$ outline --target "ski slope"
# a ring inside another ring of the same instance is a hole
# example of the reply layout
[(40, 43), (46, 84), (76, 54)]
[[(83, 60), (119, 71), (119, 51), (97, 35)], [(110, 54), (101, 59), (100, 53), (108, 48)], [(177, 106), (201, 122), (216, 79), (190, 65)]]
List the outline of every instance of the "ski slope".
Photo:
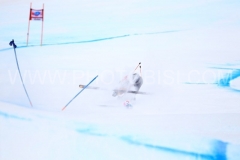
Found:
[[(239, 55), (240, 47), (238, 43), (240, 39), (239, 24), (239, 2), (235, 0), (229, 1), (213, 0), (193, 2), (189, 0), (177, 1), (131, 0), (126, 3), (118, 0), (110, 1), (106, 0), (99, 2), (95, 0), (87, 1), (80, 1), (70, 0), (66, 2), (61, 2), (53, 0), (45, 2), (45, 12), (43, 45), (39, 47), (40, 41), (41, 22), (31, 21), (29, 41), (30, 45), (26, 46), (26, 38), (30, 0), (25, 0), (19, 1), (0, 1), (0, 8), (0, 107), (0, 159), (6, 160), (21, 159), (74, 159), (79, 160), (110, 159), (133, 159), (204, 160), (240, 160), (240, 64)], [(136, 102), (132, 108), (125, 108), (121, 100), (112, 97), (112, 90), (125, 75), (132, 72), (140, 61), (142, 65), (143, 84), (140, 91), (148, 93), (144, 95), (136, 95)], [(15, 60), (13, 48), (8, 44), (13, 38), (17, 46), (16, 50), (20, 67), (24, 82), (33, 106), (31, 107), (22, 86)], [(87, 84), (98, 74), (98, 78), (89, 85), (102, 88), (98, 90), (86, 89), (68, 105), (64, 112), (62, 109), (81, 89), (78, 84)], [(42, 8), (42, 2), (32, 0), (34, 9)]]

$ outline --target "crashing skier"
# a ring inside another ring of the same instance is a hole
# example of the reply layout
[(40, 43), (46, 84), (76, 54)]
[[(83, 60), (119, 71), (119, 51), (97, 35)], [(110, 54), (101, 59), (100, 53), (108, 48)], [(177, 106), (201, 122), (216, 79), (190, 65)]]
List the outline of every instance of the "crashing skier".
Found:
[(136, 72), (137, 68), (140, 68), (140, 75), (141, 73), (141, 68), (140, 64), (142, 63), (139, 63), (139, 64), (136, 68), (133, 73), (126, 76), (120, 81), (118, 87), (115, 88), (113, 93), (112, 95), (113, 97), (117, 97), (122, 100), (124, 101), (124, 106), (129, 107), (131, 107), (133, 103), (134, 103), (136, 98), (135, 98), (139, 91), (143, 83), (143, 80), (141, 76)]
[(140, 89), (143, 83), (143, 79), (142, 78), (138, 73), (134, 73), (134, 74), (127, 76), (125, 76), (123, 80), (119, 83), (119, 87), (116, 88), (113, 93), (112, 96), (121, 96), (125, 94), (126, 92), (131, 91), (131, 93), (138, 93), (138, 92)]

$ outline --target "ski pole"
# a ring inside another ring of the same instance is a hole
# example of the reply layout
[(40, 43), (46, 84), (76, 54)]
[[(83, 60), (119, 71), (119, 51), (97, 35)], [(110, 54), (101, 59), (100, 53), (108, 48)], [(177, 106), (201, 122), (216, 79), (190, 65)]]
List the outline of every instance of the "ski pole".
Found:
[(140, 66), (138, 65), (141, 65), (141, 62), (139, 62), (139, 63), (133, 72), (137, 70), (136, 69)]
[(75, 99), (78, 95), (92, 83), (98, 76), (98, 75), (90, 81), (85, 87), (84, 85), (84, 88), (71, 99), (65, 106), (65, 107), (62, 108), (62, 111)]
[(22, 84), (26, 94), (31, 106), (33, 107), (32, 103), (27, 92), (26, 88), (24, 84), (20, 70), (20, 68), (18, 62), (17, 56), (15, 48), (17, 48), (17, 47), (14, 42), (14, 40), (12, 40), (12, 42), (11, 40), (9, 44), (11, 47), (12, 45), (14, 50), (16, 62), (20, 77)]

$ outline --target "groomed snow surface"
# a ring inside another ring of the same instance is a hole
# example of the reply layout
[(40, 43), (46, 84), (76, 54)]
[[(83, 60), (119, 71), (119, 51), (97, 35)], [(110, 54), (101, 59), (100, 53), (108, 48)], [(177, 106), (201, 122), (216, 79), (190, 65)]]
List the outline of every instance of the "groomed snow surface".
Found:
[[(60, 2), (52, 0), (45, 3), (45, 13), (43, 46), (39, 46), (40, 40), (41, 22), (31, 21), (29, 43), (26, 47), (26, 36), (30, 1), (0, 1), (0, 30), (1, 34), (0, 49), (0, 160), (64, 160), (68, 159), (75, 160), (130, 160), (134, 159), (139, 160), (240, 160), (240, 72), (239, 45), (240, 37), (238, 16), (239, 2), (232, 0), (231, 2), (216, 0), (194, 2), (186, 0), (179, 2), (161, 2), (150, 0), (130, 1), (126, 3), (117, 0), (113, 1), (76, 1)], [(122, 78), (133, 71), (141, 61), (141, 72), (143, 79), (143, 84), (140, 91), (147, 94), (137, 94), (135, 103), (132, 108), (127, 108), (123, 105), (125, 97), (116, 98), (112, 97), (112, 92)], [(8, 44), (13, 38), (17, 46), (16, 51), (18, 60), (24, 83), (33, 106), (31, 107), (22, 85), (18, 72), (13, 48)], [(98, 75), (98, 79), (89, 85), (100, 89), (86, 89), (70, 103), (63, 112), (62, 108), (81, 90), (80, 84), (85, 85)], [(33, 9), (42, 8), (42, 3), (33, 2)]]

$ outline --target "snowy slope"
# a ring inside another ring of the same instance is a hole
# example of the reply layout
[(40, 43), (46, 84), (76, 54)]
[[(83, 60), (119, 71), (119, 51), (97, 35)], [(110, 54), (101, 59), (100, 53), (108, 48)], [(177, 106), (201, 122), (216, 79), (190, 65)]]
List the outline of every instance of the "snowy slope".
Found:
[[(0, 114), (0, 159), (173, 159), (200, 159), (235, 160), (240, 159), (240, 109), (239, 92), (235, 92), (240, 89), (239, 72), (239, 27), (238, 17), (239, 1), (230, 2), (217, 0), (193, 2), (187, 0), (179, 2), (149, 1), (142, 0), (125, 3), (121, 1), (79, 1), (57, 2), (53, 0), (45, 4), (44, 38), (43, 46), (39, 46), (40, 42), (40, 22), (31, 21), (29, 46), (26, 46), (26, 37), (29, 9), (29, 1), (24, 0), (11, 3), (6, 1), (0, 2), (0, 30), (1, 34), (0, 47)], [(136, 95), (137, 101), (133, 108), (128, 109), (123, 106), (123, 102), (112, 97), (112, 90), (126, 73), (132, 72), (140, 61), (142, 65), (142, 73), (144, 81), (141, 91), (149, 93), (145, 95)], [(24, 92), (18, 73), (13, 50), (8, 44), (13, 38), (18, 46), (17, 53), (20, 67), (33, 107), (31, 107)], [(60, 110), (80, 91), (79, 84), (86, 84), (97, 75), (99, 76), (90, 86), (102, 87), (100, 91), (87, 89), (83, 92), (63, 111)], [(33, 8), (41, 8), (42, 3), (33, 2)], [(9, 12), (18, 14), (19, 18), (15, 19), (15, 14), (8, 14)]]

